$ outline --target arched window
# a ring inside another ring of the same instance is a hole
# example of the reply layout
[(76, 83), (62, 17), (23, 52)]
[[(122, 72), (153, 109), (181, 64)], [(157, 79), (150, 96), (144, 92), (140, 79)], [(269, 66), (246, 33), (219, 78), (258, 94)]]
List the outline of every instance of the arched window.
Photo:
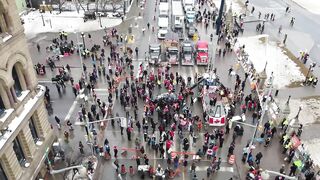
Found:
[(20, 80), (19, 75), (17, 71), (17, 68), (15, 64), (12, 70), (12, 77), (14, 81), (14, 89), (17, 96), (18, 97), (21, 95), (22, 89)]

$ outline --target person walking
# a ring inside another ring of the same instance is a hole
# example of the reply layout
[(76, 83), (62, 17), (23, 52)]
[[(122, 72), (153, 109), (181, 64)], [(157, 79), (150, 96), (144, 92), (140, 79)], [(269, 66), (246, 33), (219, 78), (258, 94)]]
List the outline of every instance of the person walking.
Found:
[(81, 154), (84, 154), (84, 150), (83, 149), (84, 147), (81, 141), (79, 141), (79, 149)]
[(221, 161), (221, 157), (219, 157), (218, 161), (216, 163), (216, 170), (218, 171), (220, 169)]
[(282, 30), (282, 25), (280, 25), (278, 32), (280, 35)]
[(297, 166), (294, 164), (292, 164), (292, 166), (290, 168), (289, 176), (295, 176), (296, 170), (297, 170)]
[(126, 129), (128, 141), (131, 141), (131, 128), (129, 127)]
[(61, 127), (60, 121), (61, 122), (59, 118), (56, 116), (55, 115), (55, 120), (57, 124), (58, 129), (59, 129), (60, 131)]
[(191, 166), (191, 170), (190, 173), (195, 173), (196, 169), (196, 165), (195, 162), (192, 162)]
[(37, 42), (37, 49), (39, 53), (40, 51), (40, 46)]
[(117, 158), (118, 151), (117, 146), (114, 146), (113, 151), (114, 149), (114, 157)]
[(256, 160), (255, 161), (257, 165), (259, 165), (263, 156), (261, 152), (259, 152), (256, 156)]
[(141, 163), (140, 161), (140, 157), (138, 155), (136, 159), (137, 169)]

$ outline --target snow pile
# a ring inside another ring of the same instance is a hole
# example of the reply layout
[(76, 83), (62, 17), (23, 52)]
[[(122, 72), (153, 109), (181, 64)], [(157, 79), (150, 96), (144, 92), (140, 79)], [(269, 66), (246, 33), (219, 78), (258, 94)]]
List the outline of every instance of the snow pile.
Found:
[[(63, 12), (60, 14), (53, 12), (52, 14), (48, 13), (43, 13), (43, 19), (42, 21), (41, 13), (38, 11), (33, 11), (21, 17), (24, 21), (24, 27), (27, 38), (31, 38), (35, 37), (38, 33), (53, 32), (58, 32), (63, 31), (67, 32), (84, 31), (93, 31), (115, 26), (120, 24), (122, 21), (121, 19), (113, 18), (101, 17), (101, 21), (102, 27), (100, 27), (99, 17), (95, 20), (89, 20), (85, 23), (83, 19), (84, 14), (83, 11), (78, 14), (76, 11), (72, 12)], [(43, 20), (44, 22), (45, 26), (43, 26)]]
[(298, 4), (312, 13), (316, 14), (320, 14), (320, 1), (318, 0), (293, 0), (294, 2)]
[(320, 107), (319, 100), (312, 98), (310, 99), (305, 100), (299, 99), (291, 99), (289, 104), (290, 108), (290, 112), (291, 111), (288, 117), (288, 119), (293, 119), (297, 114), (297, 112), (299, 108), (299, 106), (302, 106), (302, 109), (299, 115), (299, 122), (304, 125), (310, 125), (317, 122), (318, 121), (320, 121)]
[(249, 55), (248, 59), (249, 59), (248, 65), (252, 63), (257, 72), (258, 73), (262, 72), (267, 62), (266, 72), (268, 77), (268, 79), (273, 71), (274, 80), (273, 84), (276, 89), (284, 88), (294, 82), (304, 81), (305, 77), (301, 72), (298, 66), (285, 55), (281, 48), (277, 46), (276, 42), (268, 42), (268, 35), (258, 35), (260, 36), (243, 37), (239, 38), (235, 47), (239, 47), (245, 44), (245, 52)]
[(303, 142), (306, 152), (308, 152), (309, 153), (311, 158), (316, 166), (320, 166), (320, 158), (319, 153), (320, 139), (311, 139), (313, 140), (303, 141)]

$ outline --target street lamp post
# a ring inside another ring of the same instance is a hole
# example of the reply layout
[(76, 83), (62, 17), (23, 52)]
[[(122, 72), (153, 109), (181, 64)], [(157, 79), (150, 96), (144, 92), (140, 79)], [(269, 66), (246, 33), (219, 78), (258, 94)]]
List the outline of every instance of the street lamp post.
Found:
[(261, 175), (263, 179), (270, 179), (270, 175), (268, 174), (274, 174), (272, 175), (280, 176), (286, 179), (291, 180), (297, 180), (297, 178), (293, 176), (289, 176), (284, 174), (279, 173), (279, 172), (267, 170), (263, 170), (265, 171), (262, 171)]
[(84, 51), (86, 48), (85, 44), (85, 40), (84, 37), (85, 39), (85, 34), (82, 32), (81, 31), (81, 35), (83, 43), (83, 47)]
[(79, 52), (81, 66), (82, 74), (83, 76), (84, 74), (83, 62), (82, 55), (82, 48), (80, 48), (79, 40), (78, 36), (78, 32), (76, 30), (75, 34), (76, 33), (77, 45)]
[(289, 95), (288, 99), (285, 104), (284, 108), (282, 112), (283, 116), (283, 118), (287, 118), (290, 113), (290, 109), (289, 102), (291, 98), (291, 95)]
[(45, 26), (45, 23), (42, 11), (41, 13), (41, 19), (42, 17), (43, 26)]
[(99, 16), (100, 27), (102, 28), (101, 15), (100, 13), (99, 15), (98, 18)]

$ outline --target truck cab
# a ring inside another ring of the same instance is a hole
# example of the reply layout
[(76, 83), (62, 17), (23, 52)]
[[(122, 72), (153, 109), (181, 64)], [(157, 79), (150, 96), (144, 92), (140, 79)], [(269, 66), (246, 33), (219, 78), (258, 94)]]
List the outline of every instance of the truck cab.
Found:
[(186, 42), (183, 42), (181, 50), (181, 64), (184, 65), (194, 65), (194, 48), (192, 42), (188, 41), (184, 41)]
[(150, 44), (149, 47), (149, 63), (152, 64), (156, 64), (160, 62), (161, 60), (161, 45), (159, 44)]
[(165, 42), (166, 50), (166, 57), (167, 61), (171, 64), (178, 65), (179, 63), (179, 42), (173, 40), (169, 40)]
[(197, 65), (207, 65), (209, 61), (208, 50), (208, 42), (206, 41), (198, 41), (196, 47), (196, 59)]

